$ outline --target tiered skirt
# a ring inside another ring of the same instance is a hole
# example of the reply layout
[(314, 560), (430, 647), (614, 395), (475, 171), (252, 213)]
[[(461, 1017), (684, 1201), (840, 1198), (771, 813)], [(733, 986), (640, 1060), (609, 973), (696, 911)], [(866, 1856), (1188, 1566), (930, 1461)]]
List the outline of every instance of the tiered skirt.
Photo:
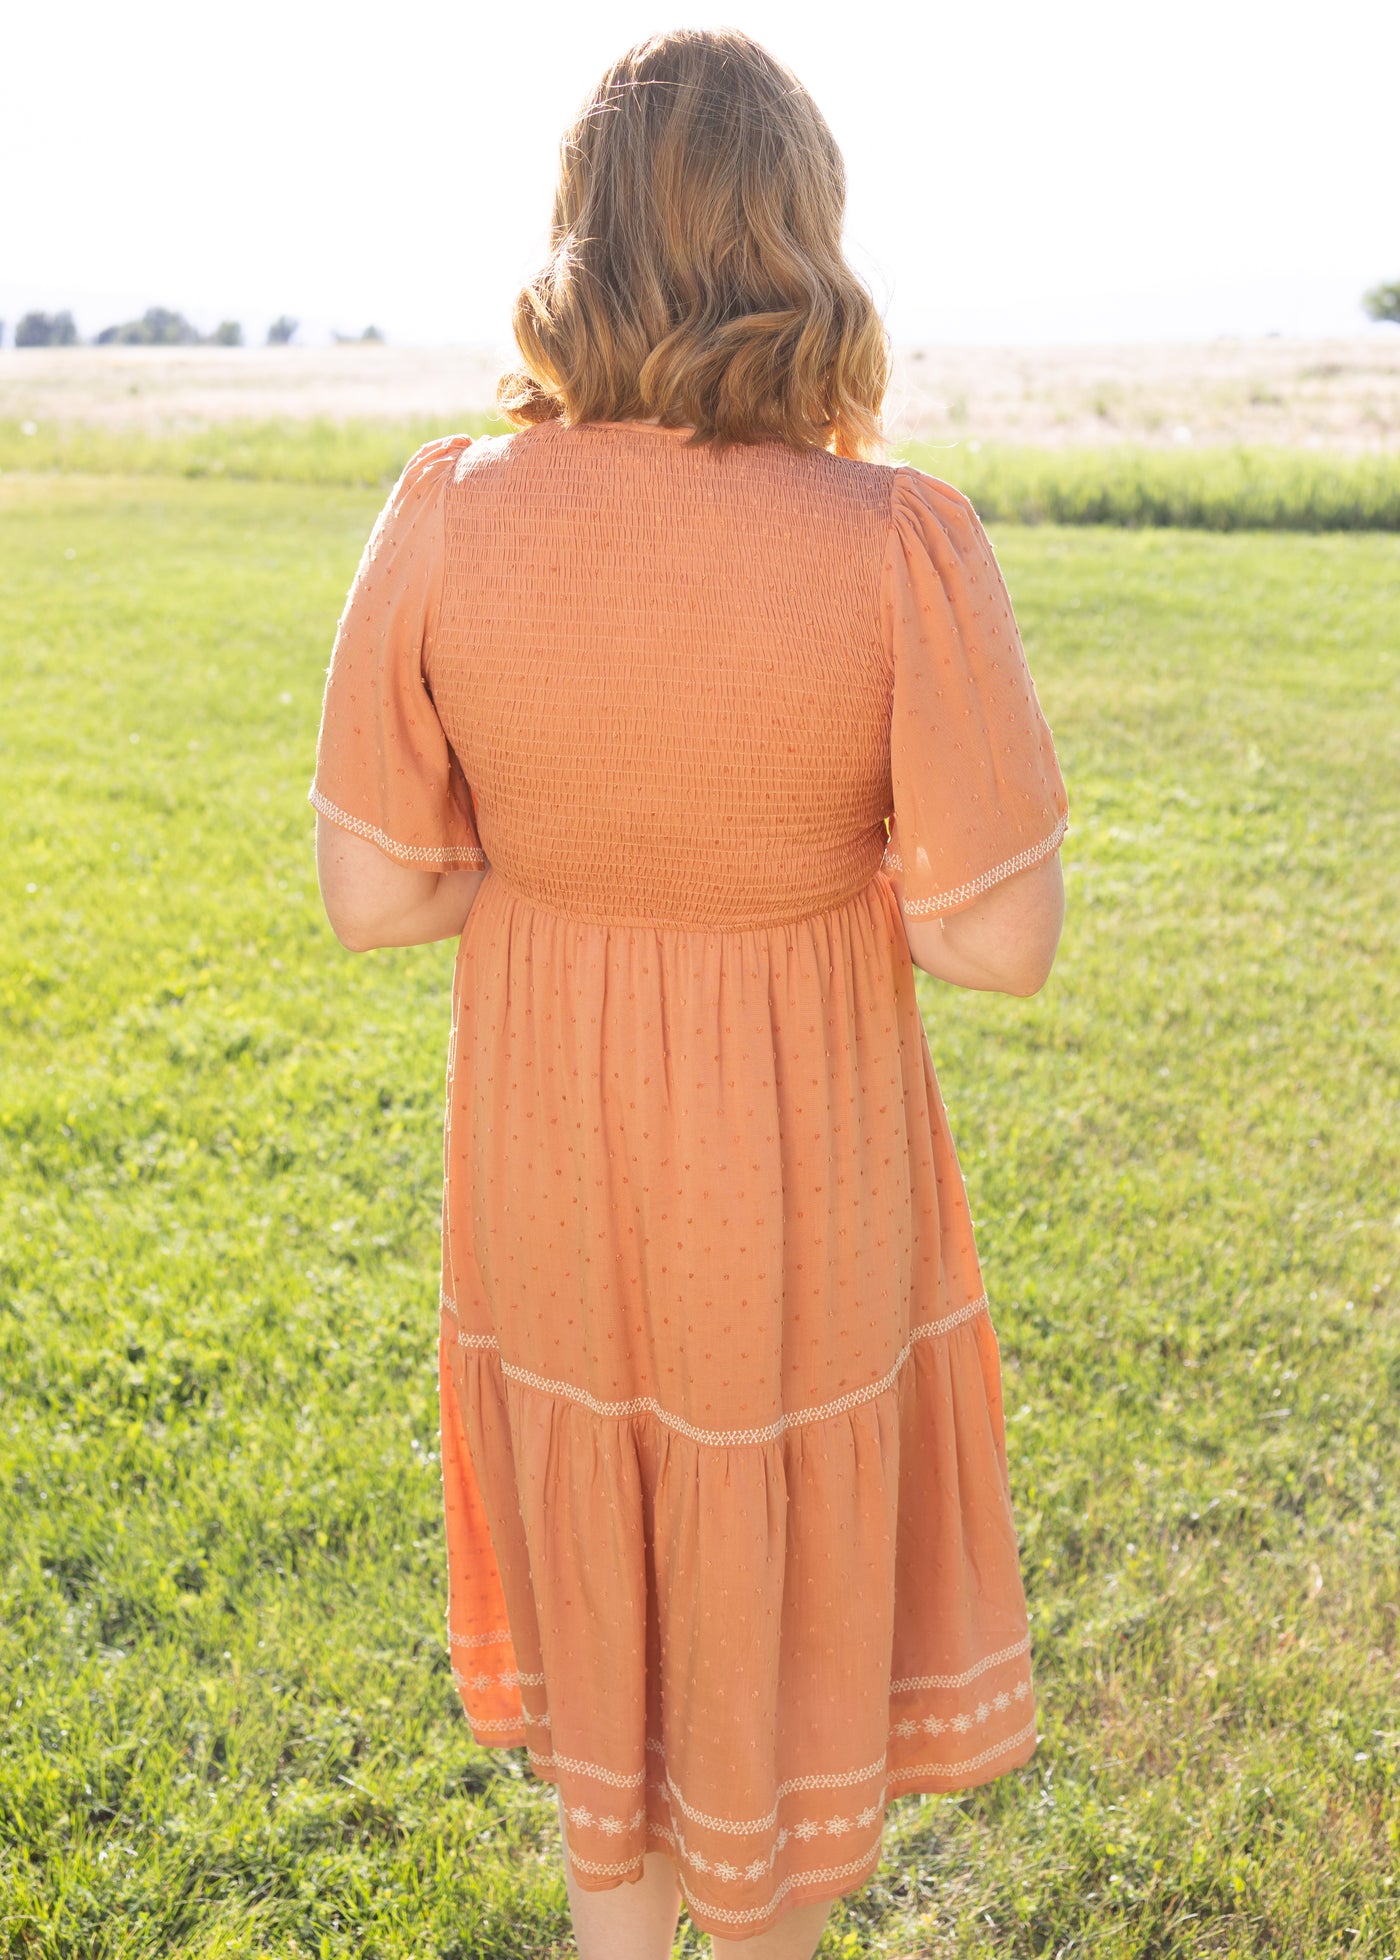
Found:
[(788, 1906), (854, 1891), (876, 1871), (891, 1797), (973, 1787), (1025, 1762), (1036, 1744), (1029, 1638), (1008, 1483), (999, 1362), (964, 1186), (919, 1011), (896, 895), (882, 872), (841, 905), (796, 921), (729, 933), (598, 923), (543, 908), (488, 872), (457, 952), (447, 1090), (440, 1375), (451, 1664), (475, 1741), (487, 1748), (523, 1748), (532, 1771), (560, 1787), (571, 1868), (585, 1890), (638, 1879), (647, 1850), (671, 1855), (696, 1925), (730, 1940), (764, 1932)]

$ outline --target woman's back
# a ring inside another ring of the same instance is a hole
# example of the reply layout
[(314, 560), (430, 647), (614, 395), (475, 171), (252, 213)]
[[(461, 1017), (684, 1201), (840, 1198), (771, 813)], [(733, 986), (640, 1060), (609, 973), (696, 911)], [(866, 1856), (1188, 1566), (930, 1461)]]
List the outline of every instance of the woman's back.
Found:
[(546, 423), (512, 436), (431, 442), (412, 459), (374, 531), (341, 623), (312, 800), (325, 812), (408, 862), (487, 863), (518, 895), (585, 921), (728, 931), (782, 924), (842, 904), (884, 867), (899, 874), (906, 917), (943, 915), (1058, 847), (1065, 827), (1065, 791), (1001, 578), (976, 514), (955, 489), (920, 472), (762, 441), (719, 451), (686, 443), (687, 430), (640, 422)]
[(892, 669), (880, 622), (880, 566), (890, 519), (890, 470), (770, 442), (717, 453), (686, 447), (686, 432), (642, 423), (550, 425), (462, 449), (445, 496), (445, 576), (439, 627), (427, 657), (427, 675), (445, 729), (473, 787), (486, 855), (497, 873), (531, 898), (585, 918), (735, 928), (785, 921), (840, 903), (868, 881), (881, 861), (891, 800), (889, 744)]

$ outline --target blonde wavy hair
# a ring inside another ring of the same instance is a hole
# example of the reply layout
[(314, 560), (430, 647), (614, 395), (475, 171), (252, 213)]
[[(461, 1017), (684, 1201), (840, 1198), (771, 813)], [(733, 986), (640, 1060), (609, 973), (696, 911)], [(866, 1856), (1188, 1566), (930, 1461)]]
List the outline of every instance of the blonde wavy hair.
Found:
[(725, 445), (778, 438), (796, 447), (873, 460), (886, 451), (881, 410), (890, 375), (890, 341), (869, 290), (848, 265), (840, 247), (847, 181), (841, 152), (814, 102), (791, 71), (740, 30), (680, 29), (639, 42), (610, 67), (562, 139), (547, 262), (517, 296), (511, 323), (524, 368), (501, 376), (496, 402), (509, 423), (651, 420), (696, 431), (687, 443)]

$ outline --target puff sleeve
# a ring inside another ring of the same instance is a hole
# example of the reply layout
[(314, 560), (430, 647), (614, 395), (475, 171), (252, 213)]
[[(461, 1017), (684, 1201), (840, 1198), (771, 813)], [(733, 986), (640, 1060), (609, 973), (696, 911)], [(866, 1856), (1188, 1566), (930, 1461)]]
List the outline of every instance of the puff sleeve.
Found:
[(468, 782), (443, 730), (425, 676), (426, 656), (437, 628), (444, 571), (444, 495), (457, 459), (471, 438), (458, 435), (427, 444), (411, 458), (381, 511), (365, 548), (337, 628), (324, 693), (310, 801), (328, 820), (373, 842), (394, 860), (436, 871), (485, 865)]
[(894, 879), (906, 917), (944, 916), (966, 908), (999, 882), (1056, 851), (1069, 826), (1067, 796), (1049, 727), (1041, 710), (1002, 575), (985, 532), (969, 501), (952, 487), (907, 464), (895, 468), (888, 546), (882, 574), (883, 625), (893, 662), (891, 777), (893, 811), (883, 867)]

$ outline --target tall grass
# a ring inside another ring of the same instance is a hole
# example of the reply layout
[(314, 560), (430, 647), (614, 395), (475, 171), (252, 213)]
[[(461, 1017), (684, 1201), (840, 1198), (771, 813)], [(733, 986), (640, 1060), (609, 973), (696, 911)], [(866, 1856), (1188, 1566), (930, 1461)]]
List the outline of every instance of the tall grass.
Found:
[[(1400, 454), (1349, 455), (1262, 448), (1171, 450), (1127, 447), (1059, 451), (1017, 446), (907, 442), (894, 453), (963, 488), (989, 521), (1235, 530), (1400, 531)], [(326, 419), (228, 422), (206, 427), (121, 431), (78, 423), (0, 421), (0, 472), (206, 477), (353, 488), (386, 487), (418, 445), (453, 428), (477, 435), (508, 426), (487, 413), (476, 412), (398, 422)]]
[(1066, 451), (1006, 446), (911, 444), (903, 451), (917, 466), (957, 483), (989, 521), (1185, 528), (1215, 531), (1253, 530), (1324, 531), (1400, 530), (1400, 453), (1349, 455), (1258, 447), (1164, 450), (1130, 446)]
[(207, 426), (122, 430), (69, 421), (30, 422), (0, 420), (0, 471), (248, 480), (351, 488), (389, 486), (415, 449), (432, 438), (456, 430), (474, 435), (508, 426), (483, 412), (389, 422), (364, 419), (339, 421), (328, 418), (228, 421)]

